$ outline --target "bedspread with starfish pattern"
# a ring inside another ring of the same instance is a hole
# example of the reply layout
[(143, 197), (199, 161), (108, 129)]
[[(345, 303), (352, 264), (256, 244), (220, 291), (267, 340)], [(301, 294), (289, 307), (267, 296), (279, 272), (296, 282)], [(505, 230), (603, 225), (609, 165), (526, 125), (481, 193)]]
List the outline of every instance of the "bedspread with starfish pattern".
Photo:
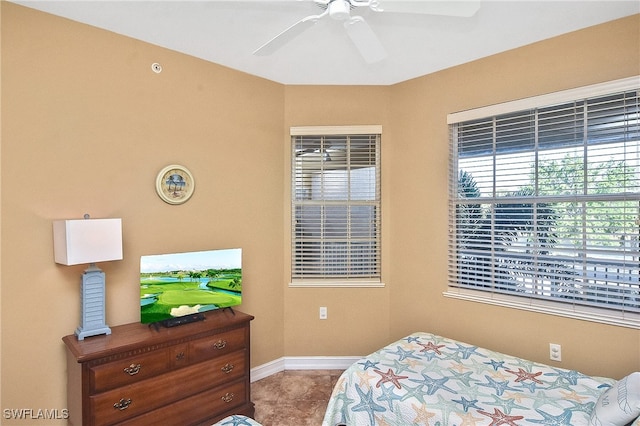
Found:
[(333, 391), (322, 426), (348, 425), (353, 426), (384, 425), (389, 426), (426, 425), (442, 426), (557, 425), (588, 425), (591, 412), (600, 395), (616, 381), (612, 379), (588, 376), (578, 372), (529, 361), (428, 333), (414, 333), (356, 362), (341, 375)]
[(233, 415), (226, 417), (213, 425), (211, 426), (261, 426), (259, 423), (252, 419), (243, 415)]

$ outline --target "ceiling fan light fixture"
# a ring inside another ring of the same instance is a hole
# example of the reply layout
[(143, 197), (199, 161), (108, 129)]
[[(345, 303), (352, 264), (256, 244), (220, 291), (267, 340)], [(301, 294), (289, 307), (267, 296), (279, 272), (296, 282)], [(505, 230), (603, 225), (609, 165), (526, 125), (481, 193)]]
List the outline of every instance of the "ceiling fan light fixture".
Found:
[(346, 20), (350, 18), (350, 13), (351, 5), (348, 0), (333, 0), (328, 4), (329, 14), (332, 19), (339, 20)]
[(341, 21), (349, 37), (366, 63), (371, 64), (381, 61), (386, 58), (387, 54), (384, 47), (372, 29), (362, 16), (351, 16), (350, 10), (365, 7), (375, 12), (388, 11), (398, 13), (429, 14), (437, 14), (453, 16), (471, 16), (476, 12), (482, 0), (312, 0), (323, 11), (319, 14), (307, 16), (290, 26), (254, 51), (254, 55), (262, 56), (271, 54), (324, 18), (328, 15), (335, 20)]

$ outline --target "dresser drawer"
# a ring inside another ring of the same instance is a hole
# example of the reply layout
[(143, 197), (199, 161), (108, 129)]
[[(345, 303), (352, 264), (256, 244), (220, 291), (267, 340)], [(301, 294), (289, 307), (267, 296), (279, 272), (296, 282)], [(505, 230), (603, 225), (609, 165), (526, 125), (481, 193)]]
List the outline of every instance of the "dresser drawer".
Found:
[(189, 356), (191, 362), (196, 362), (222, 355), (241, 349), (245, 347), (245, 329), (235, 329), (215, 335), (195, 340), (189, 343)]
[(227, 382), (242, 378), (245, 372), (245, 360), (246, 354), (243, 349), (234, 353), (178, 369), (165, 374), (89, 397), (91, 410), (95, 415), (96, 425), (108, 425), (129, 419), (133, 417), (212, 388)]
[(216, 420), (211, 417), (216, 413), (224, 413), (246, 404), (245, 380), (241, 380), (205, 391), (180, 401), (173, 403), (123, 422), (118, 426), (146, 426), (150, 425), (177, 426), (183, 426), (201, 423), (203, 419), (212, 418), (208, 424), (213, 424)]
[(109, 363), (92, 367), (89, 370), (91, 393), (98, 393), (124, 385), (132, 384), (156, 375), (165, 373), (169, 365), (169, 353), (165, 350), (151, 352), (138, 356), (127, 358)]

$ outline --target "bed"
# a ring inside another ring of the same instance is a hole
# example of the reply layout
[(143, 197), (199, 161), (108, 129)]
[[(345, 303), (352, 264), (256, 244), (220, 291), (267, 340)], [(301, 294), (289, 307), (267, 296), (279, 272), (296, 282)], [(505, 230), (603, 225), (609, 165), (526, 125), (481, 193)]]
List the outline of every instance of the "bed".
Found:
[(588, 376), (577, 372), (530, 361), (492, 351), (433, 334), (418, 332), (403, 338), (356, 362), (343, 373), (336, 383), (324, 417), (323, 426), (367, 426), (372, 425), (397, 426), (418, 425), (455, 426), (544, 425), (583, 425), (598, 426), (627, 425), (640, 426), (640, 373), (636, 372), (618, 381), (606, 378)]

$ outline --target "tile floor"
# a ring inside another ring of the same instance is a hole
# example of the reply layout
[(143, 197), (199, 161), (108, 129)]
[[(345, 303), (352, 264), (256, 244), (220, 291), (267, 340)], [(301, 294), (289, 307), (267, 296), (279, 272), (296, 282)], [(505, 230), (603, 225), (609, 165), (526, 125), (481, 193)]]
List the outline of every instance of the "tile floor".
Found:
[(256, 406), (255, 419), (264, 426), (320, 426), (333, 388), (343, 370), (289, 370), (274, 374), (270, 376), (252, 383), (251, 390), (251, 397)]

